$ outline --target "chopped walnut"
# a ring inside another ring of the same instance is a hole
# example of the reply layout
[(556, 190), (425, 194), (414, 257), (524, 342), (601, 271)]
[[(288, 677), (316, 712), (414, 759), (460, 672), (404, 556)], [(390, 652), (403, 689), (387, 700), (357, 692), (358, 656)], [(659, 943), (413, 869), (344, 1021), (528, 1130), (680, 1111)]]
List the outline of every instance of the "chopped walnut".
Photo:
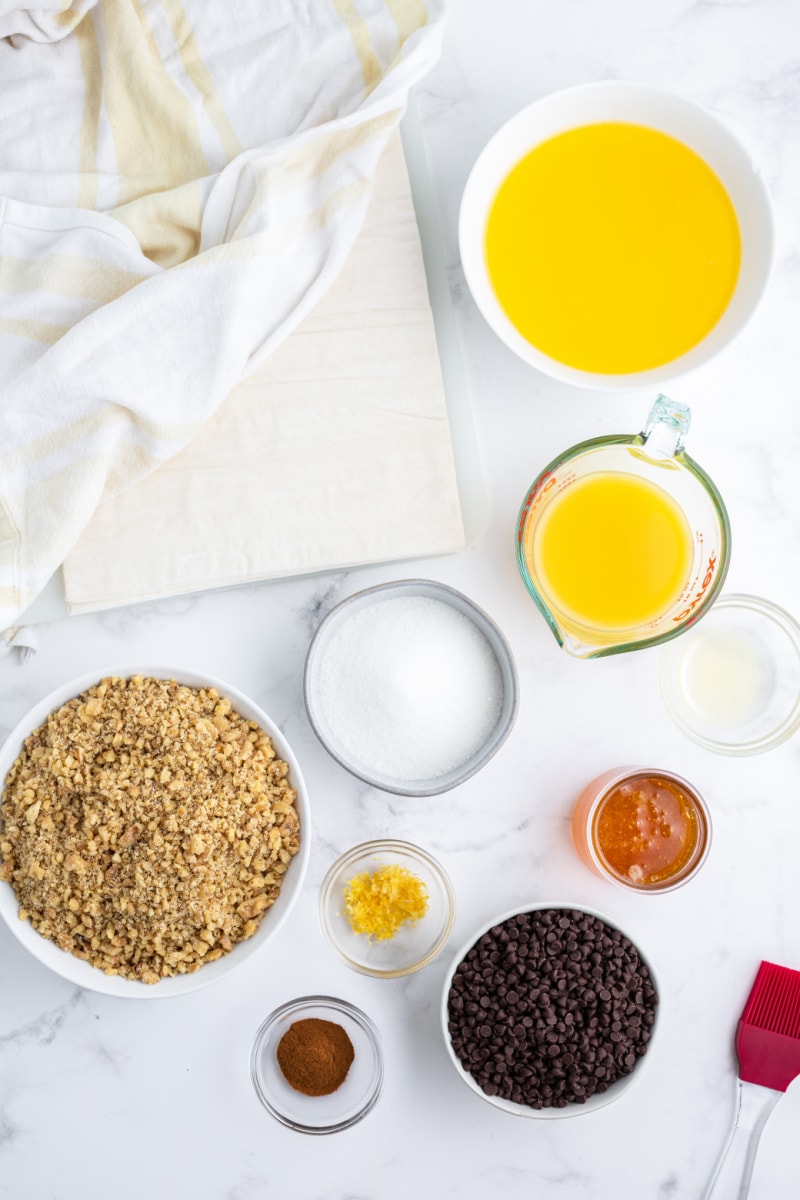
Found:
[(287, 867), (300, 845), (299, 823), (286, 763), (277, 758), (268, 735), (254, 722), (245, 720), (212, 688), (193, 688), (170, 681), (137, 677), (105, 679), (55, 712), (30, 736), (7, 777), (1, 805), (0, 879), (10, 882), (20, 904), (19, 916), (60, 947), (110, 974), (154, 984), (164, 977), (193, 972), (253, 934), (278, 895)]

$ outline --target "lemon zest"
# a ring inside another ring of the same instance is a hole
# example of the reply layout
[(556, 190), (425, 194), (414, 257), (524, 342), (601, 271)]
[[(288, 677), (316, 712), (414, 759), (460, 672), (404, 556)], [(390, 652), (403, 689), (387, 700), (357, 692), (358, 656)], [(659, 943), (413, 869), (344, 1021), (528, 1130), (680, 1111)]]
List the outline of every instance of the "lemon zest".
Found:
[(415, 922), (424, 917), (428, 909), (428, 890), (426, 884), (406, 868), (396, 864), (388, 864), (372, 872), (363, 872), (355, 876), (346, 884), (344, 894), (346, 910), (354, 933), (365, 934), (378, 941), (388, 940), (394, 937), (403, 924)]

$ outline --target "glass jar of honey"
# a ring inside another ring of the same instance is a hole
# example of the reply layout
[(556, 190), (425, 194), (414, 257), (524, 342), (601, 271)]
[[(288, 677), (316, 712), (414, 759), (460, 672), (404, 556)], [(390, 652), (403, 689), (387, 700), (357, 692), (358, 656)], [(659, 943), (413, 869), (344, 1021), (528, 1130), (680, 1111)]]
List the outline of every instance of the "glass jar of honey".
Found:
[(707, 857), (711, 839), (711, 823), (707, 806), (698, 791), (684, 779), (672, 773), (653, 768), (629, 767), (611, 769), (589, 783), (578, 799), (572, 815), (573, 840), (580, 855), (598, 874), (621, 887), (645, 893), (661, 893), (674, 890), (695, 875)]

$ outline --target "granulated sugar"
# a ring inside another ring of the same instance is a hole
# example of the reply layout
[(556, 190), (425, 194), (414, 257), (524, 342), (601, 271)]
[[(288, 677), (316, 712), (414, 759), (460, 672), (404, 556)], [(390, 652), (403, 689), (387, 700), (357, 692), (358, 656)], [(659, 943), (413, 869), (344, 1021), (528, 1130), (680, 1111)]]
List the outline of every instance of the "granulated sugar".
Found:
[(485, 636), (469, 618), (445, 602), (421, 596), (403, 596), (382, 600), (358, 610), (333, 631), (320, 667), (318, 681), (320, 717), (332, 744), (341, 757), (367, 773), (407, 782), (437, 778), (463, 765), (478, 751), (498, 722), (503, 696), (503, 683), (496, 657)]

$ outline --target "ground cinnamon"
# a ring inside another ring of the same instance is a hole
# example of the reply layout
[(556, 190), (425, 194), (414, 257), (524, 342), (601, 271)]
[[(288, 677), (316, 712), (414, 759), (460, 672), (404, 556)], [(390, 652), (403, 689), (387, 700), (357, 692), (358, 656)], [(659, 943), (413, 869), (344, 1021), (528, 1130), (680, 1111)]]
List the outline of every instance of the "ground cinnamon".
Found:
[(322, 1096), (336, 1091), (344, 1082), (354, 1058), (354, 1048), (346, 1031), (339, 1024), (316, 1018), (309, 1018), (294, 1022), (280, 1040), (277, 1050), (277, 1060), (285, 1079), (296, 1090), (310, 1096)]

